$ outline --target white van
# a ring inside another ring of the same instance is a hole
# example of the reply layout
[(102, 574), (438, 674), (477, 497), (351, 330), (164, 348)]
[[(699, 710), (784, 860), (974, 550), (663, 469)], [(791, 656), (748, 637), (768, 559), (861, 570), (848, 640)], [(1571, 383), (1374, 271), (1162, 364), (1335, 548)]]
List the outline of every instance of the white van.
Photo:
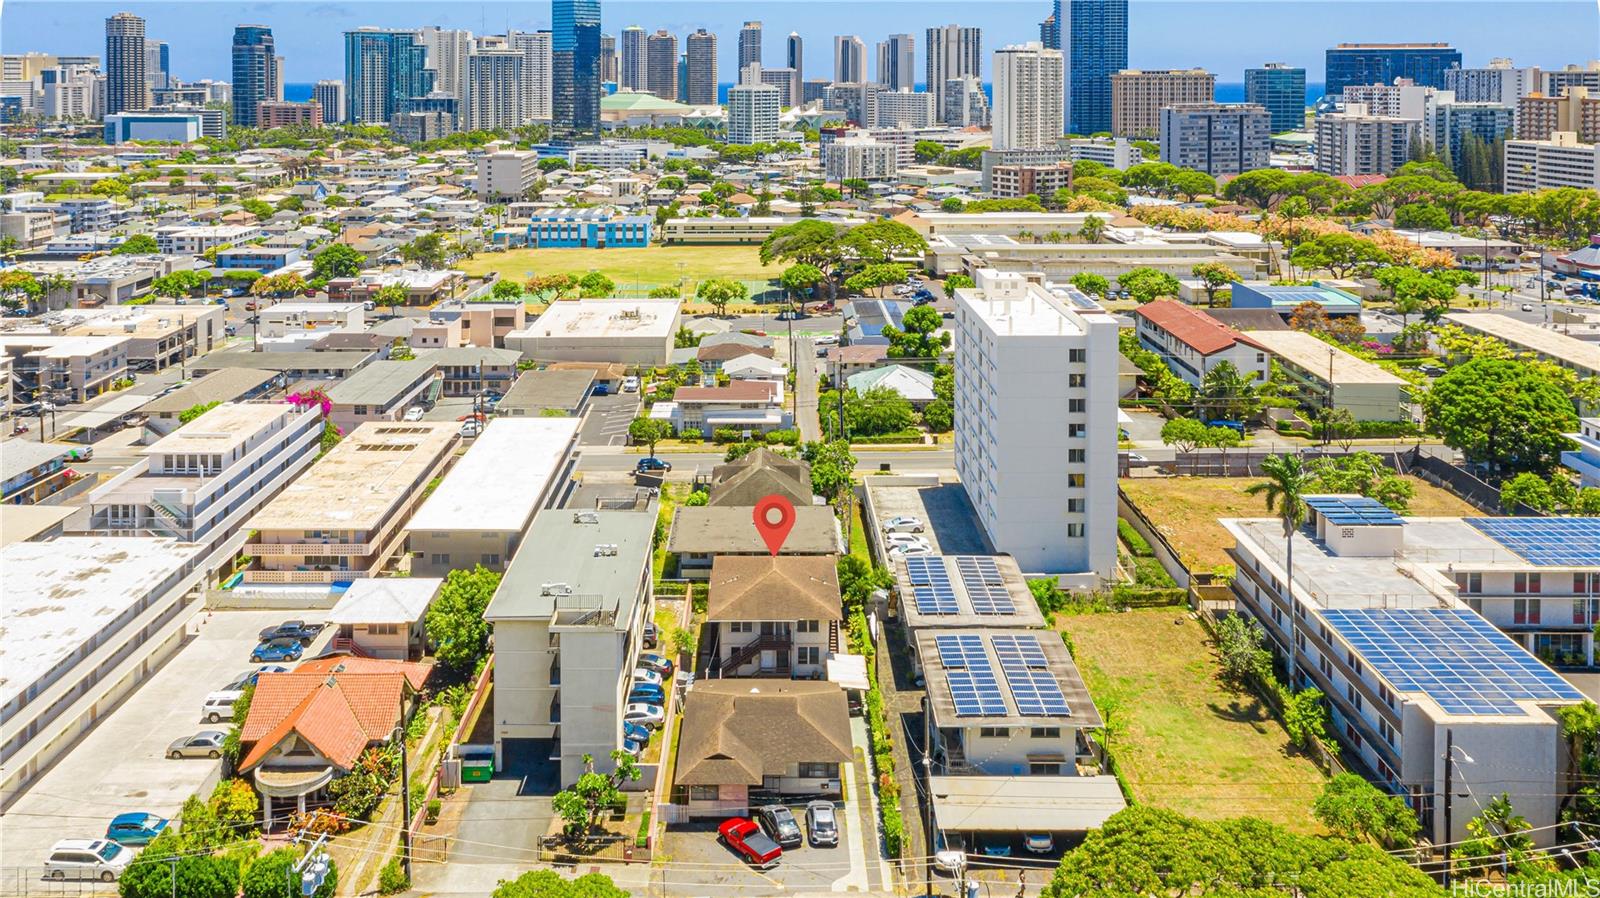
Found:
[(211, 723), (217, 723), (223, 720), (231, 720), (233, 716), (233, 706), (235, 702), (242, 694), (242, 690), (220, 690), (211, 693), (205, 698), (202, 708), (202, 718)]
[(135, 853), (132, 849), (106, 839), (65, 839), (55, 843), (45, 861), (45, 877), (52, 880), (83, 879), (111, 882), (116, 880), (128, 865)]

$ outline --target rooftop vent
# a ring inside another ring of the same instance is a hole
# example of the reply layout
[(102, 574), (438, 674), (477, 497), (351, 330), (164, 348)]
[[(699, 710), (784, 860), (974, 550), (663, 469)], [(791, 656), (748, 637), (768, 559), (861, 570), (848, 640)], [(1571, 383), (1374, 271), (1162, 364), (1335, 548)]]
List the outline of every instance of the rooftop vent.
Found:
[(550, 596), (568, 596), (572, 594), (572, 589), (570, 585), (564, 582), (549, 582), (541, 584), (541, 595)]
[(573, 514), (573, 524), (598, 524), (600, 521), (598, 514), (591, 511), (580, 511)]
[(596, 557), (607, 556), (617, 556), (619, 548), (617, 544), (596, 544), (593, 555)]

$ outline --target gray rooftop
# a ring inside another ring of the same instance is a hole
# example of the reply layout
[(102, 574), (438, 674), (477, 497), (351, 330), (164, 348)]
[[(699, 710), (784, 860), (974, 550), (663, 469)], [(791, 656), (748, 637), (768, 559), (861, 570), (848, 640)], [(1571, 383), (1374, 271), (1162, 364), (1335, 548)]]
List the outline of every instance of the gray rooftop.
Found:
[(277, 371), (318, 370), (349, 371), (359, 368), (375, 357), (377, 352), (365, 351), (331, 351), (327, 352), (305, 351), (261, 352), (226, 350), (208, 354), (196, 360), (190, 367), (197, 372), (212, 372), (232, 368), (254, 368)]
[(537, 414), (544, 409), (553, 408), (565, 411), (574, 410), (580, 406), (591, 388), (594, 380), (594, 372), (585, 370), (532, 370), (522, 373), (497, 405), (497, 410), (501, 415), (517, 409), (530, 414)]
[(64, 456), (75, 447), (68, 445), (17, 438), (0, 441), (0, 481), (6, 481), (23, 474), (34, 468)]
[[(753, 507), (727, 506), (679, 507), (674, 514), (668, 549), (673, 553), (696, 554), (768, 554), (769, 550), (754, 525)], [(781, 554), (842, 554), (841, 534), (831, 508), (809, 506), (795, 508), (796, 520), (781, 549)]]
[(657, 508), (652, 502), (645, 511), (580, 511), (553, 509), (537, 514), (522, 543), (530, 550), (517, 553), (484, 614), (485, 619), (548, 619), (559, 610), (590, 605), (616, 610), (615, 620), (629, 621), (634, 603), (640, 599), (649, 571)]
[(431, 375), (436, 369), (436, 363), (427, 359), (402, 361), (375, 361), (353, 373), (343, 381), (327, 390), (328, 399), (337, 405), (381, 405), (398, 397), (419, 380)]
[(224, 402), (236, 400), (260, 388), (278, 376), (278, 372), (261, 368), (240, 367), (218, 370), (197, 379), (185, 387), (145, 404), (141, 410), (148, 415), (171, 413), (180, 413), (195, 406), (212, 402)]

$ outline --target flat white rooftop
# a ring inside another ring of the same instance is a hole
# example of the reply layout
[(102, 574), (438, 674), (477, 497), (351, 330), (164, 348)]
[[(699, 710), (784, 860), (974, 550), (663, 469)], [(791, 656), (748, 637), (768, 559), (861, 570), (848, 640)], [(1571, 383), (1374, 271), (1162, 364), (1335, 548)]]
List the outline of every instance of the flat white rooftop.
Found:
[(1447, 322), (1503, 341), (1522, 351), (1531, 351), (1587, 374), (1600, 372), (1600, 346), (1527, 322), (1505, 315), (1486, 313), (1451, 313), (1444, 316)]
[(1054, 295), (1044, 287), (1034, 284), (1025, 284), (1025, 291), (1018, 295), (994, 296), (975, 288), (965, 288), (957, 290), (957, 296), (967, 308), (999, 336), (1046, 336), (1081, 335), (1086, 332), (1076, 315), (1068, 311), (1068, 302)]
[(205, 547), (168, 538), (122, 537), (62, 537), (46, 542), (17, 542), (0, 549), (0, 598), (0, 704), (6, 704), (32, 680), (55, 667), (116, 618), (144, 600), (198, 559)]
[(357, 427), (334, 448), (291, 483), (247, 524), (250, 529), (299, 531), (325, 529), (340, 531), (376, 530), (402, 501), (407, 499), (416, 479), (455, 445), (458, 427), (454, 422), (431, 422), (405, 423), (370, 422)]
[(226, 452), (273, 425), (278, 420), (294, 413), (293, 407), (279, 403), (224, 403), (209, 410), (143, 450), (143, 455), (154, 456), (183, 453), (204, 454), (218, 454)]
[(571, 448), (581, 419), (573, 418), (495, 418), (414, 515), (406, 528), (410, 531), (521, 531), (529, 522)]
[(444, 580), (437, 578), (390, 577), (356, 579), (327, 615), (327, 622), (333, 624), (409, 624), (419, 620), (441, 588)]
[(681, 303), (676, 300), (587, 300), (555, 302), (523, 331), (523, 335), (540, 338), (585, 338), (658, 337), (664, 339), (670, 334), (677, 319)]
[(1377, 385), (1408, 386), (1405, 381), (1382, 368), (1335, 347), (1307, 333), (1289, 330), (1255, 330), (1248, 333), (1250, 338), (1261, 343), (1272, 353), (1326, 381), (1331, 367), (1332, 382), (1336, 385), (1370, 384)]

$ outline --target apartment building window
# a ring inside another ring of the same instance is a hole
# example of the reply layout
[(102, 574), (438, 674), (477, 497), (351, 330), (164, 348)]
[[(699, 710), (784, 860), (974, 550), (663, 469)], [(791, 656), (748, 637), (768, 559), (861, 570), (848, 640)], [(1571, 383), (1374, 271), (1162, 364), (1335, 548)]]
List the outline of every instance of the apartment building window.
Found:
[(394, 623), (388, 623), (386, 624), (369, 624), (366, 628), (368, 634), (375, 636), (393, 636), (399, 634), (399, 625)]
[(730, 632), (735, 633), (749, 633), (754, 632), (754, 622), (750, 621), (734, 621), (729, 623)]
[(1594, 593), (1600, 593), (1600, 573), (1588, 574), (1576, 571), (1573, 575), (1573, 593), (1577, 594)]
[(1358, 750), (1362, 747), (1363, 741), (1361, 736), (1352, 723), (1346, 723), (1345, 734), (1347, 740), (1354, 749)]
[(1079, 398), (1071, 398), (1069, 401), (1069, 413), (1078, 414), (1084, 413), (1086, 409), (1086, 400)]
[(1482, 592), (1482, 573), (1456, 573), (1455, 578), (1460, 593), (1477, 594)]
[(1325, 624), (1319, 624), (1318, 628), (1319, 638), (1325, 643), (1330, 644), (1332, 643), (1331, 632)]
[(1069, 374), (1069, 388), (1083, 388), (1086, 384), (1086, 376), (1082, 374)]
[(1393, 726), (1385, 719), (1380, 719), (1379, 724), (1379, 731), (1380, 735), (1391, 747), (1395, 747), (1395, 734)]
[(816, 665), (821, 663), (820, 650), (820, 646), (801, 646), (797, 648), (797, 664), (806, 665)]
[(979, 734), (980, 738), (994, 738), (1005, 739), (1010, 737), (1009, 728), (1003, 727), (980, 727)]
[(1086, 460), (1086, 450), (1079, 448), (1069, 449), (1069, 463), (1084, 463)]
[(798, 766), (798, 773), (801, 778), (815, 778), (828, 779), (837, 778), (839, 774), (839, 767), (838, 763), (814, 762), (801, 762)]
[(1081, 348), (1069, 349), (1069, 362), (1074, 363), (1082, 363), (1086, 362), (1086, 350)]
[(719, 799), (719, 787), (714, 785), (709, 786), (690, 786), (688, 796), (690, 801), (715, 801)]
[(1071, 538), (1080, 538), (1084, 536), (1084, 525), (1080, 523), (1069, 523), (1067, 526), (1067, 535)]
[(1363, 707), (1362, 697), (1357, 691), (1353, 684), (1347, 684), (1347, 700), (1352, 706), (1355, 711), (1359, 713)]
[(1383, 684), (1379, 685), (1380, 698), (1386, 705), (1392, 709), (1395, 707), (1395, 696), (1391, 689)]
[(1069, 438), (1082, 438), (1086, 436), (1086, 425), (1081, 423), (1069, 424), (1068, 431)]
[(1068, 486), (1072, 488), (1083, 488), (1086, 482), (1085, 475), (1081, 473), (1070, 473), (1068, 476)]
[(1541, 613), (1541, 604), (1538, 600), (1522, 599), (1515, 599), (1513, 605), (1513, 623), (1520, 625), (1536, 625), (1540, 623)]
[(481, 555), (481, 564), (485, 566), (496, 566), (500, 564), (500, 555), (497, 553), (485, 553)]
[(1513, 592), (1520, 594), (1525, 593), (1536, 594), (1542, 591), (1542, 575), (1538, 573), (1531, 573), (1519, 572), (1514, 575)]
[(358, 405), (353, 408), (353, 414), (360, 416), (364, 416), (368, 414), (368, 406), (364, 405)]
[(450, 555), (447, 553), (433, 553), (430, 558), (431, 564), (438, 566), (448, 565), (450, 562)]
[(1059, 739), (1061, 735), (1061, 731), (1059, 727), (1032, 727), (1030, 733), (1030, 737), (1036, 739)]
[(816, 633), (820, 632), (820, 621), (816, 620), (798, 620), (795, 625), (795, 632), (802, 633)]
[(1067, 509), (1069, 513), (1082, 513), (1084, 510), (1084, 500), (1080, 498), (1069, 498)]
[(1030, 762), (1030, 766), (1029, 774), (1035, 776), (1059, 776), (1062, 765), (1059, 763), (1035, 762)]
[(1600, 599), (1573, 599), (1572, 606), (1572, 623), (1582, 625), (1588, 625), (1600, 620)]
[(1333, 675), (1333, 668), (1330, 660), (1325, 656), (1319, 658), (1318, 666), (1323, 675), (1331, 679)]

